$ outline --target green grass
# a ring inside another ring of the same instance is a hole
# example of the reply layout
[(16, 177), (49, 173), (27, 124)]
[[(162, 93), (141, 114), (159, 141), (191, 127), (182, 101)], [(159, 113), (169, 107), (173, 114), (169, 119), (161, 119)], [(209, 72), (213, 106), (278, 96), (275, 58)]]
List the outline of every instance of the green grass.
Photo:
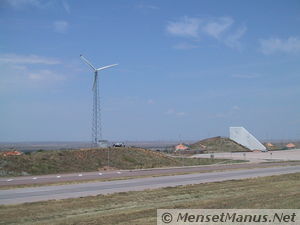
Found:
[(205, 150), (204, 151), (205, 153), (214, 152), (245, 152), (250, 151), (249, 149), (228, 138), (224, 137), (214, 137), (212, 138), (208, 138), (195, 143), (191, 145), (191, 149), (197, 149), (202, 145), (206, 146)]
[[(0, 176), (38, 175), (61, 173), (84, 172), (102, 170), (107, 164), (108, 149), (90, 149), (86, 150), (76, 150), (54, 151), (48, 151), (36, 152), (29, 154), (24, 154), (20, 156), (0, 156)], [(164, 154), (148, 150), (135, 148), (109, 148), (110, 162), (110, 167), (117, 169), (136, 169), (162, 167), (184, 166), (195, 165), (207, 165), (229, 161), (222, 159), (202, 159), (176, 158), (168, 156)]]
[(103, 224), (128, 225), (141, 224), (145, 225), (156, 224), (156, 209), (159, 208), (300, 208), (300, 193), (299, 189), (300, 183), (300, 173), (284, 175), (242, 180), (231, 181), (192, 185), (135, 192), (120, 193), (108, 195), (101, 195), (94, 197), (87, 197), (83, 198), (41, 202), (7, 206), (0, 206), (0, 224), (41, 224), (45, 225), (56, 224), (79, 224), (86, 225)]

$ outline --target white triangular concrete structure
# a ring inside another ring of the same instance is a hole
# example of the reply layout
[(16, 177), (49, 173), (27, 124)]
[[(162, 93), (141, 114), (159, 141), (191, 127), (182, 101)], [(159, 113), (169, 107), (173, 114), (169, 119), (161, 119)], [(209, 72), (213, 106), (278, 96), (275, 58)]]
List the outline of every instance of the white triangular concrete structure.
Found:
[(243, 127), (231, 127), (229, 128), (230, 132), (230, 139), (250, 149), (250, 150), (254, 150), (267, 151), (266, 147), (259, 141), (249, 132)]

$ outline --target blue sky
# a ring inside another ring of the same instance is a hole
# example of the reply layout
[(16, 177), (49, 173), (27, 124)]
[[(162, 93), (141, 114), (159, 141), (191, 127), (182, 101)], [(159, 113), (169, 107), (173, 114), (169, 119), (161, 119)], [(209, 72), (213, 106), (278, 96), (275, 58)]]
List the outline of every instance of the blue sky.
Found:
[(117, 67), (102, 71), (100, 75), (103, 133), (104, 138), (111, 140), (170, 140), (187, 139), (194, 140), (217, 135), (228, 136), (229, 126), (243, 126), (261, 139), (298, 139), (300, 135), (300, 6), (299, 0), (255, 1), (206, 1), (202, 0), (176, 1), (129, 1), (117, 0), (113, 1), (45, 0), (0, 0), (0, 141), (87, 141), (91, 139), (92, 92), (93, 73), (80, 59), (78, 55), (83, 54), (97, 67), (119, 62)]

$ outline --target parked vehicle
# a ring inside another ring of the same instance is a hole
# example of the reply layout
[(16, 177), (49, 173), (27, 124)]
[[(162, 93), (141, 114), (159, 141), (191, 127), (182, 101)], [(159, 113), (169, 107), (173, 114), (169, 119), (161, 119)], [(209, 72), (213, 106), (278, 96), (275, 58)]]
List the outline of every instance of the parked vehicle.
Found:
[(117, 142), (119, 143), (115, 143), (114, 142), (113, 147), (125, 147), (125, 144), (121, 142)]

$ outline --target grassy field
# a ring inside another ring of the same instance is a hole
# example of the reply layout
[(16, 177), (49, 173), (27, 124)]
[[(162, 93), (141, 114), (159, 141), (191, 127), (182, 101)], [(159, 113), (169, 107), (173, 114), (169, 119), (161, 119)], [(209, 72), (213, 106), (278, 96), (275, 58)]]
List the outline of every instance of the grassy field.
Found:
[(77, 224), (86, 225), (103, 224), (128, 225), (141, 224), (145, 225), (156, 224), (156, 209), (159, 208), (300, 208), (300, 193), (299, 189), (300, 183), (300, 172), (295, 174), (275, 176), (243, 180), (220, 182), (176, 187), (145, 191), (121, 193), (108, 195), (56, 201), (41, 202), (7, 206), (0, 206), (0, 224), (41, 224), (45, 225), (54, 224)]
[[(101, 170), (108, 165), (108, 149), (90, 149), (86, 150), (76, 150), (54, 151), (48, 151), (36, 152), (29, 154), (24, 154), (20, 156), (0, 156), (0, 176), (38, 175), (60, 173), (84, 172)], [(180, 166), (184, 165), (188, 166), (193, 165), (206, 165), (210, 164), (232, 162), (231, 160), (217, 159), (202, 159), (174, 158), (161, 153), (143, 149), (133, 148), (109, 148), (110, 167), (117, 169), (136, 169), (161, 167)]]

